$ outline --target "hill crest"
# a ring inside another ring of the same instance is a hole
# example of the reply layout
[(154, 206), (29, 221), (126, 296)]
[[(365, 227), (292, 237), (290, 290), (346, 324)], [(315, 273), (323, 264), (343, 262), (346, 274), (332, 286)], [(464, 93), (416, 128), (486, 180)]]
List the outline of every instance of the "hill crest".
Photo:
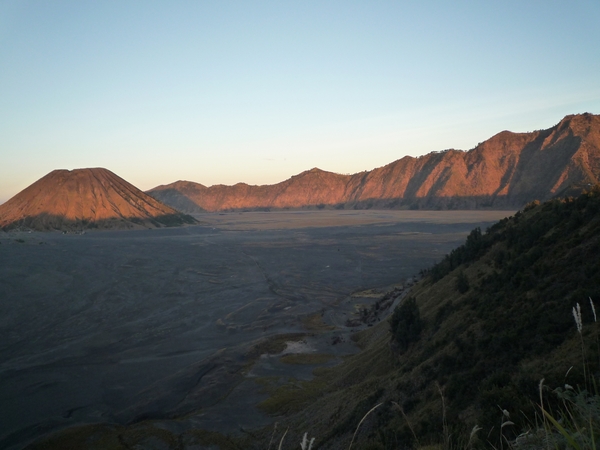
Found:
[(159, 186), (148, 191), (150, 195), (170, 205), (187, 212), (274, 208), (330, 207), (334, 208), (459, 209), (494, 208), (519, 208), (533, 199), (546, 200), (560, 195), (575, 194), (600, 180), (600, 116), (586, 113), (566, 116), (555, 127), (526, 133), (500, 132), (468, 151), (450, 149), (431, 153), (417, 157), (406, 156), (383, 167), (350, 175), (342, 175), (315, 168), (305, 171), (277, 184), (253, 186), (241, 182), (233, 186), (217, 185), (208, 187), (188, 181)]

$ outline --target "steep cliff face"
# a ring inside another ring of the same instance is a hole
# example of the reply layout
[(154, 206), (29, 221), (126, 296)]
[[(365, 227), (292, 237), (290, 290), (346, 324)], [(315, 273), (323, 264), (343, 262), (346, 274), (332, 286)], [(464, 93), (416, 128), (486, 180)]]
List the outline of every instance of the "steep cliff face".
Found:
[(566, 116), (560, 123), (550, 129), (526, 133), (501, 132), (469, 151), (451, 150), (435, 152), (416, 158), (407, 156), (383, 167), (352, 175), (339, 175), (314, 168), (275, 185), (255, 186), (240, 183), (233, 186), (220, 185), (208, 187), (189, 182), (178, 182), (152, 189), (149, 194), (158, 199), (187, 212), (196, 212), (200, 209), (211, 211), (251, 208), (295, 208), (308, 206), (335, 205), (339, 207), (430, 208), (477, 208), (482, 207), (517, 208), (534, 199), (544, 200), (566, 193), (576, 193), (586, 186), (596, 184), (600, 177), (600, 115), (585, 114)]
[(195, 221), (153, 198), (108, 170), (101, 168), (92, 169), (54, 170), (16, 195), (0, 207), (0, 228), (8, 229), (22, 227), (38, 230), (64, 230), (86, 228), (115, 228), (158, 227), (166, 225), (178, 225)]

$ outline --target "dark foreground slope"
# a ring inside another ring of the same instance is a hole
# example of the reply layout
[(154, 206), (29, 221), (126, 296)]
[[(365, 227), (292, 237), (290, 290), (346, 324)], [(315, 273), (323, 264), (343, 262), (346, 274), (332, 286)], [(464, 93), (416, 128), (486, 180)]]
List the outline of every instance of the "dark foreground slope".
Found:
[[(395, 449), (443, 441), (445, 428), (456, 445), (465, 444), (474, 425), (480, 426), (479, 441), (489, 448), (488, 440), (498, 448), (503, 408), (509, 411), (514, 424), (501, 430), (508, 439), (534, 426), (540, 379), (553, 388), (569, 385), (585, 387), (581, 344), (571, 310), (577, 303), (581, 304), (584, 325), (583, 334), (588, 373), (596, 373), (598, 367), (597, 330), (589, 300), (600, 301), (600, 192), (599, 187), (578, 198), (530, 205), (510, 219), (503, 220), (484, 233), (474, 230), (465, 243), (432, 269), (410, 294), (416, 305), (415, 309), (398, 308), (392, 317), (393, 334), (387, 322), (355, 336), (365, 351), (349, 358), (340, 366), (319, 372), (311, 382), (288, 384), (273, 391), (272, 397), (262, 404), (266, 410), (285, 418), (283, 430), (290, 425), (289, 439), (291, 447), (306, 430), (316, 437), (317, 449), (346, 449), (361, 418), (372, 408), (381, 404), (363, 423), (354, 445), (358, 448)], [(550, 404), (556, 397), (549, 389), (543, 392)]]
[(218, 185), (207, 187), (197, 183), (181, 181), (151, 189), (148, 193), (159, 200), (185, 212), (272, 208), (332, 207), (343, 208), (415, 208), (435, 209), (520, 208), (531, 200), (547, 200), (560, 195), (579, 193), (600, 180), (600, 115), (585, 114), (567, 116), (552, 128), (526, 133), (501, 132), (469, 151), (451, 150), (435, 152), (416, 158), (408, 156), (380, 168), (351, 175), (337, 174), (314, 168), (275, 185), (252, 186), (242, 183), (232, 186)]
[(0, 206), (0, 229), (8, 230), (18, 228), (42, 231), (53, 230), (76, 230), (94, 228), (142, 228), (180, 225), (196, 222), (192, 217), (182, 214), (158, 201), (108, 170), (100, 168), (69, 170), (54, 170), (22, 191)]

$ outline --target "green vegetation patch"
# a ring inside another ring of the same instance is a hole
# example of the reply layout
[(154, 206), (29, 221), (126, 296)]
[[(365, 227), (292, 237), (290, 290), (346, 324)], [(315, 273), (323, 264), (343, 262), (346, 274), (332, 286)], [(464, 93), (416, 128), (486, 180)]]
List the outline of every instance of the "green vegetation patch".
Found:
[(160, 224), (168, 227), (179, 226), (185, 224), (194, 224), (198, 222), (191, 216), (184, 214), (179, 213), (177, 214), (170, 214), (161, 216), (155, 219), (157, 220), (152, 223), (158, 222), (159, 224), (154, 224), (160, 226)]
[(125, 450), (128, 448), (121, 442), (119, 436), (125, 427), (119, 426), (103, 425), (89, 425), (74, 427), (55, 433), (51, 436), (34, 443), (26, 448), (29, 450)]
[(327, 331), (334, 330), (336, 326), (328, 325), (324, 322), (321, 313), (316, 313), (305, 317), (302, 319), (302, 323), (305, 328), (310, 331)]
[(240, 450), (249, 448), (249, 436), (228, 437), (217, 432), (196, 429), (177, 434), (163, 428), (153, 422), (142, 422), (128, 426), (120, 426), (103, 424), (99, 425), (87, 425), (66, 429), (27, 447), (28, 450), (126, 450), (148, 448), (156, 448), (177, 450), (183, 447), (216, 445), (220, 450)]
[(297, 353), (295, 354), (287, 354), (280, 357), (280, 361), (286, 364), (295, 365), (314, 365), (323, 364), (335, 357), (331, 354), (309, 353)]
[(192, 446), (215, 446), (220, 450), (242, 450), (252, 448), (250, 444), (252, 440), (249, 436), (239, 437), (229, 437), (217, 432), (197, 429), (198, 430), (191, 430), (183, 435), (182, 440), (185, 449)]
[(316, 379), (309, 382), (295, 380), (276, 389), (272, 395), (258, 405), (261, 410), (269, 414), (285, 414), (300, 411), (313, 400), (322, 394), (327, 389), (327, 382), (323, 379)]

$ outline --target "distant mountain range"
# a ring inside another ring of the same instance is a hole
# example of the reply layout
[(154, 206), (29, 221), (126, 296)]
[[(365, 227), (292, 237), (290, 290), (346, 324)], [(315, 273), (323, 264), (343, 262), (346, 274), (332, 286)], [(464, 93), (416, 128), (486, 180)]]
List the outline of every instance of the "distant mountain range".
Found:
[(600, 177), (600, 116), (587, 113), (567, 116), (552, 128), (526, 133), (501, 132), (469, 151), (451, 150), (430, 153), (417, 158), (408, 156), (380, 168), (351, 175), (342, 175), (313, 168), (275, 185), (253, 186), (241, 183), (232, 186), (218, 185), (207, 187), (197, 183), (185, 181), (159, 186), (147, 192), (152, 197), (183, 212), (214, 211), (277, 208), (357, 208), (434, 209), (517, 208), (534, 199), (543, 200), (562, 195), (576, 195), (589, 185), (597, 184)]
[(170, 226), (196, 222), (193, 218), (183, 213), (210, 211), (309, 208), (365, 209), (369, 208), (420, 209), (516, 209), (533, 200), (546, 200), (558, 196), (575, 195), (598, 182), (600, 177), (600, 116), (587, 113), (567, 116), (553, 128), (526, 133), (501, 132), (469, 151), (451, 150), (435, 152), (416, 158), (408, 156), (380, 168), (351, 175), (341, 175), (314, 168), (275, 185), (252, 186), (242, 183), (232, 186), (218, 185), (207, 187), (194, 182), (182, 181), (157, 187), (145, 193), (108, 170), (101, 168), (53, 171), (0, 206), (0, 229), (22, 228), (40, 230), (65, 230), (91, 228), (140, 228)]
[(0, 229), (12, 229), (19, 228), (43, 231), (50, 230), (76, 230), (94, 228), (154, 228), (196, 222), (193, 218), (180, 213), (156, 200), (108, 170), (101, 168), (71, 170), (54, 170), (22, 191), (0, 206)]

